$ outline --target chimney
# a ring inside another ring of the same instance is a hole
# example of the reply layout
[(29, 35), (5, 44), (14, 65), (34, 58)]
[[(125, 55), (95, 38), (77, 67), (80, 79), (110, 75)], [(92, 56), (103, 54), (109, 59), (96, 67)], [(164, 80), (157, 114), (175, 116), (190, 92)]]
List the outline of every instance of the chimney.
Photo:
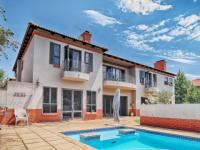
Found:
[(160, 61), (156, 61), (154, 64), (154, 68), (162, 71), (166, 71), (166, 61), (164, 60), (158, 60)]
[(89, 43), (91, 43), (91, 36), (92, 36), (89, 31), (84, 31), (81, 35), (82, 42), (83, 41)]

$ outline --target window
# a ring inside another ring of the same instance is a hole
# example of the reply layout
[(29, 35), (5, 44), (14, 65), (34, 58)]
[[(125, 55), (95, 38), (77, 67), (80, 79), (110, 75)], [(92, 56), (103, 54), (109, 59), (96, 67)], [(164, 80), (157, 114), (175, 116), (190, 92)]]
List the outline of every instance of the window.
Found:
[(125, 81), (125, 70), (120, 69), (116, 68), (112, 68), (112, 76), (113, 80), (118, 81)]
[(152, 86), (152, 74), (148, 72), (145, 72), (145, 87), (147, 88)]
[(50, 42), (50, 56), (49, 63), (52, 64), (56, 65), (60, 65), (60, 45), (52, 42)]
[(86, 71), (87, 72), (92, 72), (93, 70), (93, 54), (91, 53), (85, 52), (85, 56), (84, 59), (85, 63), (86, 67), (85, 65)]
[(145, 80), (145, 72), (144, 71), (140, 71), (140, 83), (143, 84), (144, 84)]
[(155, 74), (153, 74), (153, 86), (156, 87), (157, 87), (157, 75)]
[(168, 78), (168, 84), (169, 86), (173, 86), (173, 79), (172, 78)]
[(167, 77), (165, 77), (164, 82), (165, 85), (173, 86), (173, 78)]
[(87, 112), (96, 112), (96, 92), (94, 91), (87, 91)]
[(43, 89), (43, 113), (56, 113), (57, 111), (57, 88), (53, 88), (45, 87)]
[(104, 80), (119, 81), (125, 81), (125, 70), (121, 69), (108, 66), (104, 66), (103, 69), (104, 73), (103, 71), (104, 79)]
[(74, 49), (68, 47), (70, 46), (65, 46), (64, 51), (64, 69), (68, 71), (78, 71), (78, 72), (82, 71), (82, 70), (81, 63), (82, 65), (81, 59), (82, 55), (81, 51)]
[(151, 104), (151, 103), (149, 99), (145, 97), (141, 97), (141, 104)]
[(165, 77), (164, 82), (165, 85), (168, 85), (168, 77)]

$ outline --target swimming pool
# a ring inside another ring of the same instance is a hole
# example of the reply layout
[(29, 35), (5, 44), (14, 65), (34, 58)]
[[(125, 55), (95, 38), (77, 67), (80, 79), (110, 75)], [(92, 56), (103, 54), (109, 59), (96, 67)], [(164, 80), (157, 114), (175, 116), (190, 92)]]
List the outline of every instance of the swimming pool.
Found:
[[(79, 132), (65, 132), (64, 134), (73, 139), (77, 140), (81, 142), (89, 145), (99, 150), (200, 150), (200, 140), (196, 139), (193, 139), (184, 137), (158, 133), (154, 132), (150, 132), (143, 130), (136, 130), (135, 133), (127, 134), (125, 135), (119, 134), (119, 130), (123, 128), (113, 128), (111, 129), (98, 129), (94, 131), (91, 130), (87, 130)], [(85, 133), (90, 133), (88, 132), (93, 132), (97, 133), (101, 135), (100, 140), (95, 139), (93, 140), (84, 140), (80, 139), (80, 134)]]

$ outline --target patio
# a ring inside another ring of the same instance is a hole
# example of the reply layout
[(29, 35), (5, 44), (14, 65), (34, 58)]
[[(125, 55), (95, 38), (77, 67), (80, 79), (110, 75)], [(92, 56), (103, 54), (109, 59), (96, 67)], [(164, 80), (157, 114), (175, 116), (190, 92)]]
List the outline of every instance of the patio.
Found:
[[(114, 126), (110, 125), (116, 123), (111, 119), (102, 119), (100, 120), (85, 121), (79, 120), (75, 120), (67, 122), (68, 121), (62, 122), (41, 123), (37, 123), (27, 126), (3, 126), (1, 131), (0, 129), (0, 150), (8, 150), (6, 149), (13, 150), (33, 149), (36, 150), (46, 150), (55, 149), (60, 150), (64, 149), (83, 150), (90, 150), (94, 149), (86, 145), (73, 140), (69, 138), (61, 133), (59, 132), (69, 131), (89, 129), (95, 128), (112, 127)], [(125, 125), (133, 127), (146, 129), (170, 133), (183, 135), (187, 136), (198, 137), (200, 138), (200, 135), (196, 133), (179, 131), (175, 130), (164, 129), (149, 127), (145, 127), (137, 126), (139, 122), (139, 118), (137, 117), (124, 117), (122, 118), (121, 119), (121, 124), (125, 124)]]

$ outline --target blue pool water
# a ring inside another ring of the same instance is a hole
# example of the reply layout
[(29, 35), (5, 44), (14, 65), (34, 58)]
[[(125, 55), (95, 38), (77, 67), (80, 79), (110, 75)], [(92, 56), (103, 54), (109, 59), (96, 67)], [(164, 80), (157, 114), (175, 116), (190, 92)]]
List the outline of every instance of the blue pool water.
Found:
[[(149, 132), (144, 131), (136, 130), (136, 132), (132, 134), (123, 135), (119, 134), (119, 129), (110, 129), (108, 130), (101, 130), (93, 131), (94, 132), (100, 134), (101, 136), (100, 140), (81, 140), (80, 137), (81, 132), (77, 133), (63, 133), (66, 135), (73, 139), (74, 139), (89, 145), (99, 150), (200, 150), (200, 140), (194, 140), (181, 137), (178, 137), (160, 134)], [(91, 132), (91, 131), (87, 131), (86, 133)]]

